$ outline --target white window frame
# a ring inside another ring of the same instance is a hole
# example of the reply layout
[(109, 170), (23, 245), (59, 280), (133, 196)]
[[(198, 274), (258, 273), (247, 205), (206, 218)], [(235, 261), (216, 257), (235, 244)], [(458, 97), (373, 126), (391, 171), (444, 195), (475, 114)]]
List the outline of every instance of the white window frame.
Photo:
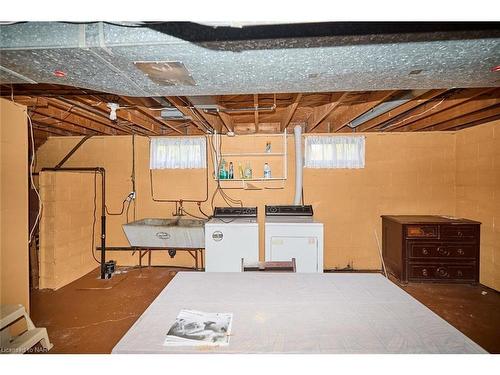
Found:
[(150, 169), (206, 169), (206, 137), (151, 137), (150, 144)]
[(305, 168), (346, 168), (350, 169), (365, 168), (365, 136), (305, 136)]

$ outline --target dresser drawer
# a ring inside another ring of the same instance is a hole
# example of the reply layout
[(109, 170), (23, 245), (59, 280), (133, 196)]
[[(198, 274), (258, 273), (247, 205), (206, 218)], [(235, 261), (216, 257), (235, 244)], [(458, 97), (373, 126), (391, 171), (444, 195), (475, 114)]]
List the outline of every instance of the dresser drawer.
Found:
[(445, 281), (474, 280), (476, 273), (476, 266), (473, 264), (466, 264), (462, 265), (458, 264), (449, 265), (437, 264), (418, 264), (410, 263), (408, 266), (408, 280), (436, 280)]
[(441, 239), (466, 240), (474, 240), (476, 237), (476, 226), (458, 225), (441, 225)]
[(476, 259), (477, 245), (473, 244), (460, 244), (432, 242), (421, 242), (408, 242), (407, 246), (408, 250), (408, 256), (413, 259), (417, 258), (421, 258), (425, 259), (429, 258), (450, 259)]
[(439, 234), (438, 227), (437, 225), (425, 225), (416, 224), (412, 225), (406, 225), (406, 238), (438, 238)]

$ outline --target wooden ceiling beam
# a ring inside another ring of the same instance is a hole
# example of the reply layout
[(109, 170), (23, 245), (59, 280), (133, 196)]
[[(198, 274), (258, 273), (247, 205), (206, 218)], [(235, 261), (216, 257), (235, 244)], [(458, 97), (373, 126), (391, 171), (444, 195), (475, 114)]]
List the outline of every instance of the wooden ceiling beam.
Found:
[[(121, 96), (120, 98), (128, 104), (136, 106), (135, 109), (138, 112), (144, 115), (155, 123), (161, 127), (167, 127), (180, 134), (184, 134), (174, 126), (167, 121), (158, 119), (157, 116), (159, 115), (158, 111), (152, 110), (148, 108), (137, 105), (134, 100), (128, 97)], [(157, 128), (153, 128), (156, 134), (163, 133)]]
[[(190, 108), (193, 107), (187, 98), (173, 97), (167, 97), (167, 100), (171, 103), (185, 116), (191, 118), (191, 122), (203, 133), (207, 133), (207, 129), (199, 123), (202, 122), (206, 126), (205, 122), (208, 122), (203, 116), (198, 113), (196, 109)], [(212, 128), (212, 124), (208, 123), (209, 128)], [(196, 117), (201, 115), (201, 118)]]
[(76, 135), (78, 136), (83, 134), (81, 133), (75, 133), (68, 131), (62, 130), (57, 128), (49, 127), (45, 125), (35, 124), (34, 122), (33, 127), (33, 128), (35, 132), (40, 132), (61, 136), (70, 136)]
[(48, 106), (48, 101), (46, 98), (40, 97), (19, 96), (18, 96), (14, 96), (14, 102), (31, 107), (33, 106), (46, 107)]
[(475, 97), (459, 105), (454, 106), (447, 109), (426, 117), (426, 118), (416, 121), (399, 129), (399, 131), (416, 131), (423, 130), (449, 120), (459, 118), (470, 113), (476, 112), (495, 105), (500, 104), (500, 90), (490, 91), (484, 94)]
[(102, 125), (106, 127), (111, 128), (111, 133), (118, 131), (127, 134), (125, 133), (129, 133), (121, 127), (117, 122), (114, 122), (109, 119), (109, 116), (96, 110), (91, 112), (90, 110), (83, 108), (81, 104), (77, 103), (72, 104), (68, 103), (67, 99), (50, 98), (48, 102), (48, 108), (55, 108), (64, 111), (71, 113), (69, 114), (78, 116), (83, 119), (87, 119), (93, 122), (97, 125)]
[(32, 116), (32, 123), (40, 127), (48, 128), (52, 129), (57, 132), (67, 132), (73, 135), (80, 135), (95, 134), (95, 131), (90, 131), (84, 128), (79, 127), (69, 123), (57, 122), (53, 123), (51, 119), (38, 120)]
[(90, 130), (97, 133), (111, 135), (116, 134), (116, 130), (112, 129), (109, 127), (73, 113), (56, 108), (52, 107), (46, 108), (37, 108), (33, 110), (33, 114), (34, 113), (42, 117), (42, 118), (32, 116), (32, 120), (38, 122), (42, 121), (46, 119), (55, 121), (56, 122), (50, 125), (54, 125), (57, 123), (66, 123)]
[(259, 127), (259, 120), (258, 101), (258, 94), (254, 94), (253, 97), (253, 102), (255, 110), (254, 113), (254, 120), (256, 131), (258, 131)]
[(484, 119), (500, 115), (500, 105), (497, 104), (491, 107), (464, 115), (447, 121), (445, 121), (427, 128), (426, 130), (434, 131), (439, 130), (441, 131), (448, 130), (470, 123), (480, 121)]
[(475, 126), (491, 122), (496, 121), (500, 119), (500, 113), (496, 115), (491, 117), (483, 118), (479, 120), (465, 124), (459, 126), (452, 129), (446, 129), (449, 130), (458, 131), (464, 129)]
[(394, 94), (397, 91), (375, 91), (361, 94), (360, 96), (355, 98), (352, 102), (348, 103), (347, 102), (330, 115), (324, 122), (331, 122), (330, 131), (333, 132), (337, 132), (353, 120), (376, 106)]
[[(121, 108), (116, 111), (117, 118), (134, 124), (145, 130), (145, 134), (151, 134), (155, 135), (161, 133), (161, 131), (157, 125), (156, 127), (153, 121), (152, 121), (146, 116), (132, 109), (125, 108)], [(97, 103), (93, 100), (86, 97), (76, 97), (72, 100), (68, 100), (69, 103), (73, 103), (77, 102), (81, 106), (89, 111), (97, 111), (107, 118), (109, 114), (110, 109), (105, 102), (97, 102)]]
[(431, 90), (424, 93), (416, 98), (409, 101), (405, 103), (363, 123), (356, 128), (356, 132), (374, 131), (372, 129), (418, 106), (423, 104), (433, 98), (437, 96), (442, 94), (448, 90), (445, 89), (440, 89), (436, 90)]
[(291, 105), (288, 106), (284, 115), (281, 121), (280, 128), (281, 133), (282, 132), (286, 130), (289, 125), (293, 116), (295, 113), (299, 105), (302, 98), (303, 93), (297, 93), (299, 94), (295, 94)]
[(410, 111), (406, 112), (400, 116), (394, 118), (383, 126), (383, 127), (378, 130), (385, 131), (395, 131), (395, 130), (438, 113), (447, 109), (463, 103), (475, 97), (492, 90), (492, 89), (479, 88), (475, 89), (457, 89), (451, 90), (443, 95), (434, 98)]
[(227, 129), (229, 131), (233, 132), (234, 130), (234, 124), (233, 120), (230, 115), (224, 112), (218, 112), (220, 118)]
[(192, 110), (194, 111), (201, 117), (215, 130), (220, 133), (223, 129), (224, 125), (221, 119), (218, 115), (212, 114), (207, 113), (201, 110), (195, 109)]
[(347, 97), (348, 93), (333, 93), (331, 97), (330, 103), (322, 105), (318, 107), (314, 108), (314, 109), (306, 124), (306, 132), (311, 132), (326, 118), (331, 114), (333, 110), (339, 106), (346, 97)]

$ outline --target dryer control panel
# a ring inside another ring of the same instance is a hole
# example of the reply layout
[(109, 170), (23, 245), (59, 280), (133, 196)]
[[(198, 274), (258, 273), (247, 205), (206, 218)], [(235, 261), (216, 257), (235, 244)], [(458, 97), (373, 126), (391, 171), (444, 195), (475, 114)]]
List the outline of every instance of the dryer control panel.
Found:
[(313, 209), (311, 205), (275, 205), (269, 206), (265, 205), (265, 212), (266, 216), (313, 216)]

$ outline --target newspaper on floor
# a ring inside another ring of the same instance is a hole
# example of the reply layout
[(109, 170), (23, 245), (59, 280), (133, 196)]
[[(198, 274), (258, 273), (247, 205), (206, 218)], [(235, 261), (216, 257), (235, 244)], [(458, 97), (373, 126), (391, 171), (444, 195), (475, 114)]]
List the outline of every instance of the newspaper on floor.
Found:
[(224, 346), (229, 344), (229, 339), (231, 331), (232, 321), (232, 313), (210, 313), (199, 311), (182, 309), (178, 315), (175, 322), (171, 327), (167, 334), (163, 346)]

